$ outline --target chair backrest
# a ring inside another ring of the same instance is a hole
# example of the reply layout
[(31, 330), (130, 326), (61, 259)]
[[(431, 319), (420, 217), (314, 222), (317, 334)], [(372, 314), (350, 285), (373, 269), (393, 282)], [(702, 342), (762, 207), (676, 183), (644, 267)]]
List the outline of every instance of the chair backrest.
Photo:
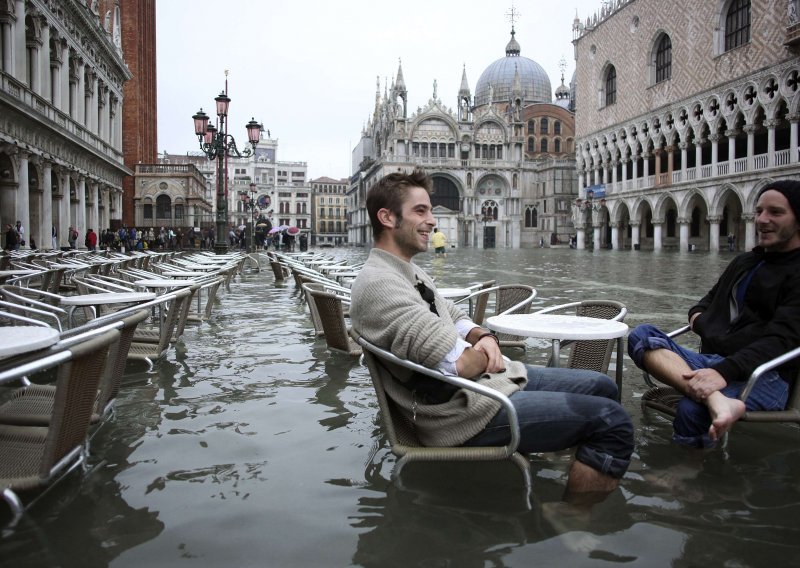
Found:
[(270, 261), (270, 265), (272, 269), (276, 282), (282, 281), (285, 279), (285, 275), (283, 266), (279, 262), (275, 261)]
[(95, 409), (96, 415), (102, 415), (107, 407), (118, 395), (121, 383), (125, 370), (128, 355), (137, 326), (149, 316), (149, 309), (141, 309), (122, 318), (122, 324), (119, 330), (120, 334), (119, 341), (109, 349), (108, 362), (105, 374), (99, 388)]
[[(489, 292), (480, 294), (475, 297), (473, 307), (472, 314), (470, 314), (472, 321), (479, 325), (482, 325), (486, 315), (486, 309), (488, 304)], [(496, 281), (493, 280), (482, 282), (478, 290), (481, 291), (485, 291), (495, 286)]]
[(324, 287), (322, 284), (313, 282), (302, 283), (303, 292), (311, 315), (312, 322), (314, 326), (316, 336), (322, 336), (325, 334), (324, 330), (317, 306), (317, 304), (311, 294), (311, 290), (324, 291)]
[[(576, 341), (571, 348), (567, 365), (570, 368), (588, 369), (607, 374), (611, 356), (616, 340), (586, 340), (584, 341)], [(576, 315), (580, 316), (619, 321), (623, 321), (627, 314), (627, 308), (620, 302), (608, 300), (588, 300), (580, 302), (576, 309)]]
[(105, 368), (109, 350), (113, 344), (119, 341), (120, 333), (116, 330), (110, 330), (69, 348), (71, 358), (59, 365), (53, 409), (40, 468), (40, 475), (44, 478), (48, 477), (53, 466), (68, 454), (84, 444), (87, 434), (101, 376)]
[[(526, 285), (515, 284), (497, 286), (497, 296), (495, 309), (496, 315), (505, 314), (525, 314), (530, 312), (531, 304), (536, 296), (537, 292), (532, 286)], [(516, 342), (524, 339), (520, 336), (503, 333), (497, 333), (498, 340), (501, 342)]]
[(312, 288), (307, 288), (312, 300), (315, 304), (319, 315), (327, 345), (331, 349), (353, 355), (361, 355), (361, 348), (350, 340), (348, 329), (344, 319), (341, 298), (332, 293), (322, 290), (316, 290)]

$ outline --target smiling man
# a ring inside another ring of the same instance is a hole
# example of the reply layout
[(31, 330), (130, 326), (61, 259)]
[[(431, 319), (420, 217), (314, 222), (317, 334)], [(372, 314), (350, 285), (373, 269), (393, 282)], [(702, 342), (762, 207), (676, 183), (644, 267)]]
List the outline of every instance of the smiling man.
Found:
[(790, 383), (796, 375), (797, 363), (789, 363), (761, 376), (745, 403), (737, 399), (753, 370), (763, 363), (800, 345), (800, 195), (800, 182), (785, 180), (770, 183), (759, 192), (756, 205), (756, 226), (759, 244), (750, 252), (739, 255), (730, 263), (715, 285), (688, 313), (689, 324), (702, 340), (700, 354), (681, 347), (652, 325), (638, 326), (629, 336), (628, 352), (638, 366), (686, 396), (679, 403), (674, 424), (674, 441), (696, 447), (713, 447), (718, 439), (748, 410), (782, 410), (786, 405)]
[[(519, 418), (522, 452), (546, 452), (578, 447), (570, 470), (566, 497), (613, 491), (628, 467), (633, 448), (633, 428), (630, 418), (616, 401), (616, 384), (604, 374), (583, 370), (529, 367), (503, 358), (495, 335), (475, 324), (451, 302), (441, 297), (431, 279), (411, 261), (415, 254), (426, 251), (435, 224), (430, 198), (430, 179), (422, 171), (409, 174), (391, 173), (368, 191), (366, 204), (373, 230), (374, 247), (352, 286), (350, 314), (354, 329), (371, 342), (403, 358), (446, 373), (476, 380), (509, 396)], [(458, 389), (424, 375), (409, 375), (398, 368), (393, 374), (396, 380), (386, 385), (387, 393), (408, 417), (423, 444), (431, 446), (471, 445), (476, 446), (505, 444), (510, 438), (507, 417), (497, 401)]]

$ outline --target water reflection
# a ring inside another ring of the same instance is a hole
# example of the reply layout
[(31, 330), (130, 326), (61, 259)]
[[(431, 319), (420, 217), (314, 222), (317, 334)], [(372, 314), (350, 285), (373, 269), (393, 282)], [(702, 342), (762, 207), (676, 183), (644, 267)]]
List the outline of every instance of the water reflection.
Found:
[[(671, 423), (653, 411), (643, 412), (638, 401), (646, 384), (626, 357), (622, 399), (636, 426), (636, 454), (620, 489), (586, 515), (573, 515), (560, 506), (570, 452), (533, 456), (534, 508), (525, 510), (519, 474), (510, 464), (410, 464), (397, 484), (389, 480), (395, 461), (383, 437), (368, 372), (352, 357), (329, 353), (322, 338), (318, 338), (291, 280), (275, 286), (270, 272), (244, 275), (220, 300), (211, 322), (187, 328), (185, 338), (151, 374), (136, 368), (126, 377), (116, 419), (95, 438), (94, 470), (80, 482), (76, 477), (54, 490), (32, 513), (30, 523), (0, 540), (0, 566), (171, 566), (180, 562), (203, 566), (385, 566), (586, 565), (609, 562), (643, 565), (746, 565), (783, 564), (800, 546), (796, 521), (800, 508), (800, 431), (795, 427), (739, 424), (725, 449), (699, 455), (671, 444)], [(628, 324), (652, 322), (669, 329), (683, 324), (687, 307), (712, 285), (730, 255), (536, 249), (520, 251), (453, 251), (445, 260), (422, 254), (419, 262), (441, 285), (458, 286), (486, 280), (532, 284), (538, 291), (536, 306), (590, 298), (621, 299), (629, 308)], [(514, 349), (508, 355), (541, 364), (546, 358), (546, 345), (532, 342), (526, 354)], [(364, 250), (335, 251), (354, 260), (364, 259)]]

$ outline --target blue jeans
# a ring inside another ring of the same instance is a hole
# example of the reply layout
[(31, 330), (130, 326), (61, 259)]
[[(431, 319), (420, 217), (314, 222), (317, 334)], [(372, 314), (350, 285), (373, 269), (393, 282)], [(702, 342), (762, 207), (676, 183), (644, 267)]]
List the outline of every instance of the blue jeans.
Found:
[[(634, 446), (632, 419), (616, 400), (617, 390), (615, 383), (607, 376), (593, 371), (570, 369), (527, 366), (528, 382), (524, 390), (511, 394), (510, 399), (517, 412), (520, 429), (519, 451), (526, 453), (556, 451), (578, 445), (575, 459), (596, 470), (616, 478), (621, 478), (627, 469)], [(464, 444), (470, 446), (500, 445), (510, 440), (507, 412), (502, 408), (483, 431)]]
[[(679, 345), (655, 326), (644, 324), (635, 328), (630, 334), (628, 340), (628, 353), (638, 367), (644, 369), (643, 357), (646, 351), (654, 349), (667, 349), (679, 355), (692, 370), (711, 367), (725, 358), (715, 354), (701, 354)], [(712, 421), (706, 405), (684, 396), (679, 403), (673, 425), (674, 431), (673, 440), (683, 445), (705, 448), (713, 447), (716, 443), (708, 437), (708, 430)], [(783, 410), (787, 403), (789, 387), (788, 383), (780, 377), (777, 371), (773, 370), (761, 375), (745, 402), (745, 406), (748, 411), (761, 410)], [(730, 383), (719, 392), (730, 398), (738, 398), (745, 386), (745, 380)]]

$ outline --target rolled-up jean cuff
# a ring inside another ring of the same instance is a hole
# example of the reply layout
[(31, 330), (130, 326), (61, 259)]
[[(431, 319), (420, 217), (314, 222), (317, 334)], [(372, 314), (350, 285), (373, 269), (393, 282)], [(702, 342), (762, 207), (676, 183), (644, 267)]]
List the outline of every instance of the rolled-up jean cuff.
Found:
[(631, 349), (629, 354), (634, 362), (639, 368), (643, 368), (644, 364), (643, 361), (644, 353), (647, 351), (657, 349), (665, 349), (675, 351), (673, 348), (673, 343), (668, 339), (656, 336), (649, 336), (636, 343), (634, 347)]
[(630, 463), (629, 459), (616, 458), (608, 454), (600, 452), (586, 446), (580, 446), (577, 450), (575, 456), (578, 461), (589, 467), (609, 476), (617, 479), (622, 478)]

